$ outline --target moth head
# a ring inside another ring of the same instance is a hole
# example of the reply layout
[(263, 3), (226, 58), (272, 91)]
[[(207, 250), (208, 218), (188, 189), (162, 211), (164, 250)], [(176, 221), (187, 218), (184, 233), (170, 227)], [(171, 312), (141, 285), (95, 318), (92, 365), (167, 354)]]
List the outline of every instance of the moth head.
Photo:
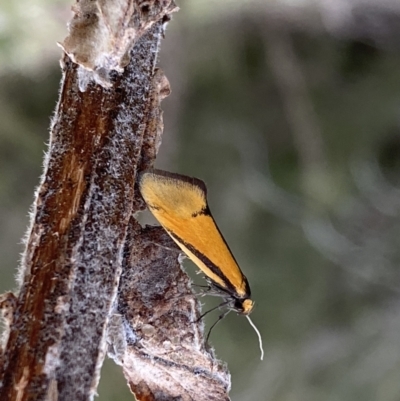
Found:
[(236, 311), (240, 314), (245, 315), (249, 315), (252, 311), (254, 307), (254, 301), (248, 298), (246, 299), (236, 299), (233, 306), (235, 311)]

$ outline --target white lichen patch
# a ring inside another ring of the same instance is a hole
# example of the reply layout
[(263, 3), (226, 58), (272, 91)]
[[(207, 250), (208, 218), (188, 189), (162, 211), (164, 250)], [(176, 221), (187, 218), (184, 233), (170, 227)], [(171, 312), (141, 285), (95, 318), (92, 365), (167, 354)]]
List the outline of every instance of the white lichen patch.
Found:
[(60, 352), (58, 343), (56, 343), (48, 348), (45, 358), (45, 362), (43, 368), (43, 373), (47, 375), (50, 379), (55, 377), (55, 373), (57, 368), (60, 364), (59, 354)]

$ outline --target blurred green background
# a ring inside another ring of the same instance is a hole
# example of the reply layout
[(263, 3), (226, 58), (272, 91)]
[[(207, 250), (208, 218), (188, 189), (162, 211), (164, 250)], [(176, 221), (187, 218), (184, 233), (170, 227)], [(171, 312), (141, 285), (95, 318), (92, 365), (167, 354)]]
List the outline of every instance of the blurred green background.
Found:
[[(173, 94), (163, 102), (165, 131), (156, 167), (202, 178), (208, 185), (211, 210), (250, 283), (256, 303), (252, 318), (262, 333), (266, 355), (260, 363), (257, 338), (246, 320), (232, 313), (212, 331), (211, 340), (219, 357), (227, 362), (232, 374), (232, 399), (279, 401), (355, 401), (396, 401), (400, 399), (400, 301), (399, 296), (400, 218), (400, 3), (396, 0), (305, 0), (203, 1), (180, 1), (181, 10), (169, 25), (158, 63), (170, 80)], [(0, 6), (0, 254), (0, 292), (16, 287), (14, 281), (33, 194), (41, 173), (49, 124), (56, 103), (60, 77), (58, 60), (61, 53), (55, 42), (66, 37), (66, 23), (70, 17), (70, 1), (33, 0), (28, 3), (5, 1)], [(132, 400), (119, 368), (108, 360), (103, 368), (98, 400)], [(206, 317), (209, 327), (216, 315)], [(187, 268), (195, 271), (188, 261)]]

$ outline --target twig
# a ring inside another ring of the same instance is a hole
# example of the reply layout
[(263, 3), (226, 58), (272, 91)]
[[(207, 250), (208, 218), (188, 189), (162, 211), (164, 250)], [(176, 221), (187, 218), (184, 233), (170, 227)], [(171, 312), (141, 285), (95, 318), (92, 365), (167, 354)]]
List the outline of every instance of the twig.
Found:
[[(149, 99), (157, 53), (165, 19), (159, 13), (151, 29), (136, 39), (129, 63), (121, 74), (111, 70), (106, 73), (111, 84), (109, 89), (94, 84), (92, 80), (86, 80), (85, 92), (81, 92), (82, 86), (80, 71), (82, 67), (72, 62), (68, 56), (63, 57), (63, 79), (58, 107), (52, 124), (49, 148), (45, 161), (45, 170), (36, 197), (20, 275), (21, 286), (4, 350), (0, 372), (0, 400), (89, 400), (95, 394), (101, 366), (105, 355), (105, 332), (110, 313), (117, 291), (122, 259), (122, 252), (129, 218), (133, 211), (135, 173), (140, 157)], [(142, 17), (136, 13), (138, 21)]]

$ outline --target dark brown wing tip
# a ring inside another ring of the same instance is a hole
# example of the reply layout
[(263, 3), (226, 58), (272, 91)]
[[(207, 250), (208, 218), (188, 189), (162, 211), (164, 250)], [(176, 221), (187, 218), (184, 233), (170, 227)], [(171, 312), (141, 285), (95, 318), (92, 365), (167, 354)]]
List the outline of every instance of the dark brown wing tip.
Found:
[(148, 173), (168, 178), (175, 180), (182, 181), (186, 182), (192, 185), (197, 186), (204, 194), (206, 198), (207, 193), (207, 189), (205, 183), (201, 180), (197, 178), (183, 175), (177, 173), (173, 173), (162, 170), (156, 169), (151, 169), (140, 172), (138, 176), (139, 186), (143, 175)]

